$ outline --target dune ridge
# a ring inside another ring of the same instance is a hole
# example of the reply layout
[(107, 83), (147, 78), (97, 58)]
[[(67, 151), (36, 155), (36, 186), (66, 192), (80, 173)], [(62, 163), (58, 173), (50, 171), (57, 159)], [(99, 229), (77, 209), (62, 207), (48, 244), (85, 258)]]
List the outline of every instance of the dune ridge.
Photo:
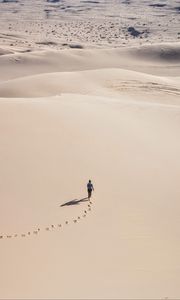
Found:
[[(137, 47), (133, 47), (125, 49), (112, 49), (98, 50), (100, 49), (92, 50), (64, 50), (60, 52), (54, 50), (38, 51), (27, 53), (10, 54), (1, 56), (0, 58), (1, 68), (2, 71), (0, 77), (1, 80), (6, 80), (40, 73), (55, 72), (61, 72), (89, 70), (100, 68), (120, 68), (143, 72), (145, 73), (157, 75), (163, 75), (165, 71), (167, 76), (179, 76), (179, 65), (180, 59), (179, 55), (180, 51), (180, 43), (176, 43), (173, 45), (166, 44), (162, 45)], [(178, 54), (174, 57), (174, 52)]]
[[(171, 78), (150, 75), (138, 72), (119, 69), (110, 69), (100, 69), (87, 71), (73, 72), (46, 73), (5, 81), (0, 84), (0, 97), (14, 98), (37, 97), (43, 97), (60, 95), (64, 93), (89, 94), (109, 97), (111, 95), (115, 96), (115, 93), (112, 93), (113, 89), (117, 93), (116, 97), (119, 97), (120, 93), (132, 91), (133, 92), (138, 89), (144, 92), (156, 91), (173, 94), (176, 96), (180, 95), (180, 91), (178, 81)], [(69, 85), (69, 81), (73, 81), (71, 85)]]

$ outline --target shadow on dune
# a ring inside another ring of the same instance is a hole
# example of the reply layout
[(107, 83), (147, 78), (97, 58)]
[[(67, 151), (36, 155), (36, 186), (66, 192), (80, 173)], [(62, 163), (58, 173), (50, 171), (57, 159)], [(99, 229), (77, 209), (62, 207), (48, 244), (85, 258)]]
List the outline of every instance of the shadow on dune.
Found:
[(75, 205), (79, 205), (79, 203), (89, 201), (89, 200), (86, 196), (85, 198), (79, 199), (75, 199), (65, 203), (59, 206), (62, 206), (60, 207), (66, 206)]

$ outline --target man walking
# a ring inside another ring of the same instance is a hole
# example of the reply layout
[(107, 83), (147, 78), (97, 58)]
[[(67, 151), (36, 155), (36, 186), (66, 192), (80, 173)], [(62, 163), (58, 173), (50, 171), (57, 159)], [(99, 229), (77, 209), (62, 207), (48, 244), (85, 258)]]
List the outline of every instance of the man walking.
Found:
[(93, 190), (94, 192), (94, 188), (92, 183), (90, 179), (89, 182), (87, 184), (88, 197), (90, 200), (91, 196)]

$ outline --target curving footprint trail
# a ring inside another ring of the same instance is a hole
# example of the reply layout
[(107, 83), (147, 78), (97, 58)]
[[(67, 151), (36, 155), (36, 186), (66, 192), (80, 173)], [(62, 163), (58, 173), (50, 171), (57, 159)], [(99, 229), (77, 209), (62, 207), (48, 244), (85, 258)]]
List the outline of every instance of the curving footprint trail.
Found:
[(88, 204), (85, 210), (84, 208), (80, 215), (75, 218), (74, 218), (70, 220), (66, 220), (66, 221), (62, 223), (52, 224), (48, 226), (41, 228), (37, 228), (36, 230), (32, 230), (25, 233), (21, 233), (17, 234), (17, 233), (9, 235), (5, 234), (0, 235), (0, 239), (5, 239), (20, 238), (24, 238), (29, 237), (35, 235), (39, 235), (40, 232), (44, 231), (48, 232), (64, 228), (62, 227), (70, 224), (73, 223), (75, 224), (80, 221), (87, 216), (87, 215), (92, 209), (92, 203), (90, 200), (86, 200), (88, 201)]

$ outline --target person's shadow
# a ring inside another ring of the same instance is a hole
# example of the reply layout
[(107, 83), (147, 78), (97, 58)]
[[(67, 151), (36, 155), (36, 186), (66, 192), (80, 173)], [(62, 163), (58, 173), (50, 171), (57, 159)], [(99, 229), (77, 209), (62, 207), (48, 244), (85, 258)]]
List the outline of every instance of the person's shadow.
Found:
[(61, 205), (60, 206), (60, 207), (74, 205), (78, 205), (82, 202), (90, 201), (89, 200), (89, 198), (87, 197), (80, 199), (75, 199), (65, 203)]

